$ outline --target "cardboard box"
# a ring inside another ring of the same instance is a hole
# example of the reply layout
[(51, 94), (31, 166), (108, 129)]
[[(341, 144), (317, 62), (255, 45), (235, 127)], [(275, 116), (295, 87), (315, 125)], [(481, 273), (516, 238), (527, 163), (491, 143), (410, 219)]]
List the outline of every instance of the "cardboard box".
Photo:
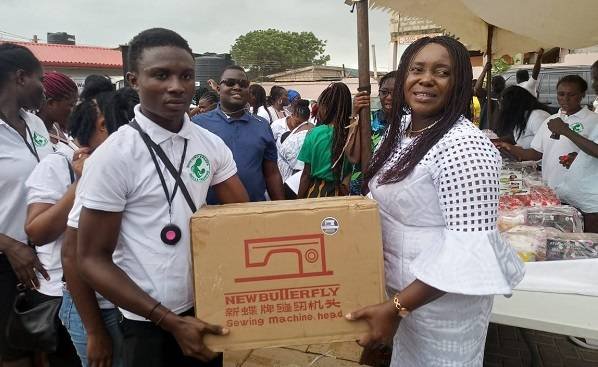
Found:
[(200, 209), (191, 220), (197, 317), (208, 322), (228, 327), (231, 335), (223, 337), (207, 336), (204, 342), (213, 350), (222, 351), (355, 340), (369, 328), (364, 322), (351, 322), (344, 319), (346, 313), (384, 300), (382, 243), (378, 209), (375, 201), (359, 197), (315, 199), (210, 206)]

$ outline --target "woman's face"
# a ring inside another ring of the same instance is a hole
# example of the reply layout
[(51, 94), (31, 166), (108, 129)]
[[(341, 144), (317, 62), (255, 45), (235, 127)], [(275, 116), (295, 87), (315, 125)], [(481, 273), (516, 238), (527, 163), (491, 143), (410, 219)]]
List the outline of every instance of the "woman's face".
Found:
[(585, 95), (580, 89), (580, 88), (576, 83), (563, 82), (558, 85), (557, 90), (557, 100), (562, 110), (569, 114), (575, 113), (581, 109), (581, 103)]
[(452, 76), (453, 64), (448, 51), (445, 47), (435, 43), (431, 43), (422, 48), (415, 56), (408, 67), (404, 89), (405, 100), (407, 104), (411, 109), (412, 115), (422, 117), (433, 117), (439, 115), (443, 111), (452, 92)]
[(391, 112), (392, 106), (393, 93), (394, 91), (395, 78), (389, 78), (383, 82), (379, 89), (379, 96), (381, 104), (383, 111), (387, 114)]
[(197, 111), (198, 109), (199, 113), (203, 113), (208, 112), (216, 108), (217, 104), (210, 101), (206, 99), (200, 99), (198, 102), (197, 107)]
[(50, 122), (55, 122), (59, 124), (61, 128), (66, 129), (69, 117), (76, 102), (77, 98), (77, 94), (73, 93), (72, 95), (66, 98), (59, 100), (55, 100), (49, 99), (46, 104), (44, 108), (46, 108), (48, 117), (53, 121)]
[(24, 107), (29, 109), (36, 110), (42, 106), (45, 99), (44, 89), (42, 81), (43, 79), (43, 70), (39, 69), (30, 73), (23, 72), (19, 79), (19, 84), (21, 87), (19, 95), (19, 103), (21, 107)]

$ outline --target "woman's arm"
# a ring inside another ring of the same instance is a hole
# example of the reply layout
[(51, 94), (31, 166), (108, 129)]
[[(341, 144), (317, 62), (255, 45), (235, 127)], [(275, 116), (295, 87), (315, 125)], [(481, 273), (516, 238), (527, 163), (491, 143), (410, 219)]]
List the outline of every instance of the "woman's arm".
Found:
[(65, 230), (68, 216), (73, 204), (75, 196), (76, 185), (72, 184), (68, 189), (64, 196), (56, 204), (40, 203), (33, 203), (28, 206), (27, 211), (27, 218), (25, 226), (25, 230), (31, 242), (37, 246), (41, 246), (56, 240)]
[(297, 195), (297, 198), (301, 199), (307, 197), (308, 191), (311, 184), (311, 168), (310, 164), (306, 163), (305, 162), (303, 171), (300, 179), (300, 183)]

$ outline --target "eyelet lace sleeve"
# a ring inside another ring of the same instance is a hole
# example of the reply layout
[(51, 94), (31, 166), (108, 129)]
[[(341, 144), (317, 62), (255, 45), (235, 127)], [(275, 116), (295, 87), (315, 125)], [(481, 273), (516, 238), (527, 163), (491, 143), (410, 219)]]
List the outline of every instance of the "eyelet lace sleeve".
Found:
[(440, 239), (432, 246), (421, 252), (413, 262), (410, 269), (416, 277), (425, 283), (447, 292), (474, 295), (499, 294), (510, 294), (513, 288), (522, 278), (524, 273), (523, 265), (512, 248), (503, 240), (496, 227), (499, 192), (499, 178), (501, 166), (500, 154), (487, 137), (467, 121), (462, 119), (426, 156), (423, 163), (429, 168), (436, 188), (440, 205), (445, 221), (445, 228)]

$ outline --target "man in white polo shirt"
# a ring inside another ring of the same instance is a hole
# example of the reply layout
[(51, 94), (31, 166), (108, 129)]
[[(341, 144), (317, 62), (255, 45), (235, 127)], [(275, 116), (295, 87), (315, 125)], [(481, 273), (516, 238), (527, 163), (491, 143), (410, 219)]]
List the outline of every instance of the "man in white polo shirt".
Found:
[(576, 142), (563, 135), (559, 136), (553, 135), (549, 128), (550, 124), (567, 124), (569, 129), (586, 138), (592, 135), (594, 129), (598, 128), (598, 114), (589, 111), (587, 107), (582, 107), (581, 102), (585, 96), (587, 88), (587, 82), (577, 75), (569, 75), (560, 79), (557, 85), (557, 98), (561, 108), (558, 113), (549, 117), (542, 125), (532, 141), (530, 149), (526, 149), (503, 142), (496, 143), (500, 148), (508, 151), (519, 160), (542, 160), (542, 177), (544, 182), (552, 188), (556, 188), (563, 180), (567, 173), (567, 169), (560, 164), (560, 157), (573, 153), (578, 153), (580, 149)]
[(124, 340), (123, 351), (126, 366), (219, 366), (223, 360), (203, 345), (203, 334), (226, 334), (227, 330), (193, 318), (193, 292), (189, 222), (191, 214), (204, 204), (208, 189), (213, 186), (221, 202), (246, 202), (248, 196), (237, 175), (232, 153), (220, 138), (190, 122), (187, 112), (194, 93), (194, 59), (187, 42), (178, 34), (169, 30), (156, 28), (144, 31), (134, 37), (129, 46), (129, 82), (139, 92), (140, 104), (135, 109), (135, 119), (110, 136), (87, 161), (79, 187), (79, 193), (83, 206), (79, 221), (78, 244), (78, 263), (81, 272), (92, 287), (120, 308), (124, 317), (121, 323)]

